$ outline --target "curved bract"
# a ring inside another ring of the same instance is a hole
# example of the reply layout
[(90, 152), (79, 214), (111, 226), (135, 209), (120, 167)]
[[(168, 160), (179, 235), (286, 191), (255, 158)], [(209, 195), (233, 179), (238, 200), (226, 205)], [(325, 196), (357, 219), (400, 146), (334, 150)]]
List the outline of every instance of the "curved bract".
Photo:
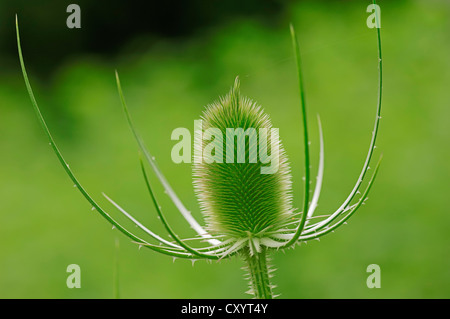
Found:
[[(381, 42), (380, 32), (377, 28), (378, 58), (378, 99), (373, 130), (368, 152), (360, 174), (351, 192), (336, 211), (327, 215), (315, 216), (323, 181), (324, 163), (324, 152), (322, 128), (318, 118), (320, 150), (316, 185), (310, 202), (309, 193), (310, 182), (308, 128), (306, 118), (306, 110), (301, 71), (299, 46), (292, 25), (291, 32), (298, 73), (303, 131), (304, 163), (304, 190), (302, 212), (293, 212), (292, 203), (291, 174), (285, 151), (279, 139), (279, 132), (272, 125), (268, 115), (255, 102), (240, 96), (238, 77), (228, 95), (207, 107), (202, 116), (202, 125), (196, 135), (193, 173), (195, 191), (207, 224), (205, 228), (194, 218), (175, 193), (135, 128), (128, 109), (117, 72), (116, 78), (119, 95), (128, 123), (142, 154), (141, 167), (145, 183), (159, 218), (168, 234), (166, 238), (151, 231), (113, 200), (104, 194), (105, 198), (122, 214), (149, 236), (149, 240), (142, 239), (112, 218), (91, 196), (81, 184), (63, 157), (52, 136), (40, 110), (29, 82), (21, 50), (18, 24), (16, 19), (16, 27), (19, 57), (27, 90), (38, 118), (46, 134), (53, 151), (74, 185), (98, 213), (117, 229), (137, 244), (174, 258), (218, 260), (238, 254), (243, 257), (249, 271), (250, 291), (256, 298), (272, 298), (273, 294), (270, 282), (270, 267), (267, 261), (267, 254), (273, 249), (286, 249), (305, 241), (316, 239), (333, 231), (346, 222), (364, 203), (378, 171), (380, 160), (376, 165), (364, 191), (360, 191), (373, 155), (381, 117), (382, 75)], [(153, 190), (145, 166), (150, 167), (178, 211), (197, 234), (195, 238), (181, 239), (169, 224)]]

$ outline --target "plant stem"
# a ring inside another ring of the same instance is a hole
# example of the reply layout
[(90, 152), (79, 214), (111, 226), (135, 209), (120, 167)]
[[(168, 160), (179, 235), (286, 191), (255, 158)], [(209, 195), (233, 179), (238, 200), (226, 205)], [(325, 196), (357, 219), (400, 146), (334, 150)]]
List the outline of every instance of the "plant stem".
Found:
[(119, 240), (116, 236), (115, 241), (115, 245), (114, 260), (113, 279), (113, 290), (114, 298), (116, 299), (120, 299), (119, 280)]
[(251, 291), (254, 295), (256, 299), (273, 299), (272, 286), (270, 282), (270, 278), (266, 252), (266, 248), (261, 246), (261, 252), (252, 255), (249, 249), (245, 249), (243, 252), (249, 274), (250, 285)]

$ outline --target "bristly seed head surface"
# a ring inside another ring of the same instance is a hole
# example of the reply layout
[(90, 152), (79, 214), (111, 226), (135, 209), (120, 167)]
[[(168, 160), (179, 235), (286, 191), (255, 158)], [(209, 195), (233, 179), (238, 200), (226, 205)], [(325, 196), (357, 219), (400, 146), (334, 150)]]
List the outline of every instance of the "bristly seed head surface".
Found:
[[(277, 229), (285, 224), (293, 215), (292, 200), (292, 181), (289, 163), (279, 137), (271, 132), (272, 125), (269, 117), (260, 106), (248, 98), (240, 96), (239, 87), (239, 79), (237, 78), (229, 94), (208, 106), (201, 116), (203, 131), (213, 128), (219, 129), (223, 136), (223, 140), (216, 139), (197, 141), (193, 144), (204, 149), (209, 143), (216, 143), (223, 151), (223, 162), (194, 161), (193, 168), (194, 188), (207, 224), (208, 230), (213, 234), (224, 234), (234, 238), (263, 237), (265, 231)], [(250, 128), (255, 129), (257, 133), (263, 128), (268, 132), (266, 145), (271, 156), (277, 156), (277, 170), (271, 174), (261, 174), (261, 168), (270, 164), (262, 162), (258, 155), (261, 147), (259, 143), (261, 136), (257, 134), (258, 143), (253, 143), (249, 136), (244, 134), (245, 142), (245, 159), (243, 163), (236, 162), (238, 137), (233, 136), (234, 142), (227, 138), (227, 128), (241, 128), (245, 132)], [(227, 164), (226, 144), (231, 142), (234, 147), (234, 162)], [(257, 158), (257, 162), (250, 162), (251, 155)], [(276, 148), (270, 148), (272, 141), (277, 144)]]

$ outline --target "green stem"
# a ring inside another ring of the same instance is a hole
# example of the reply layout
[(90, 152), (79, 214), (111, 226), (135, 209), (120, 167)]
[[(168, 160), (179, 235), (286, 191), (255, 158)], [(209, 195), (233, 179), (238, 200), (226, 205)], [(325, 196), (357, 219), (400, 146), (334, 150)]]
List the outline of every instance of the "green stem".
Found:
[(120, 299), (119, 280), (119, 240), (116, 236), (115, 240), (115, 244), (114, 261), (113, 277), (114, 285), (113, 290), (115, 300), (116, 299)]
[(261, 246), (261, 252), (251, 255), (249, 249), (245, 249), (243, 253), (247, 265), (250, 278), (250, 287), (256, 299), (273, 299), (272, 286), (270, 282), (269, 270), (267, 261), (266, 248)]

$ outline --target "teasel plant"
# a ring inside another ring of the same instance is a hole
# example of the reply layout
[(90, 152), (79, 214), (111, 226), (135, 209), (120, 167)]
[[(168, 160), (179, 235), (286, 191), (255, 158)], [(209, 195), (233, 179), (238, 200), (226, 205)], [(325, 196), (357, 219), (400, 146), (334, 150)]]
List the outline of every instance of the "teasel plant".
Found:
[[(81, 184), (64, 158), (53, 138), (38, 105), (27, 75), (21, 48), (17, 15), (16, 30), (19, 59), (26, 87), (34, 109), (48, 139), (49, 144), (69, 178), (93, 208), (116, 229), (139, 246), (177, 259), (217, 261), (234, 256), (242, 257), (248, 274), (249, 288), (248, 293), (259, 299), (270, 299), (276, 297), (271, 279), (274, 271), (270, 263), (270, 253), (288, 249), (312, 240), (318, 240), (323, 236), (333, 232), (347, 221), (364, 203), (373, 184), (379, 168), (381, 155), (364, 190), (361, 190), (375, 149), (381, 114), (382, 80), (382, 60), (380, 31), (377, 27), (378, 61), (378, 97), (373, 131), (367, 155), (356, 183), (348, 196), (335, 212), (325, 215), (315, 216), (322, 185), (324, 169), (324, 145), (321, 124), (318, 116), (319, 140), (319, 160), (316, 182), (311, 197), (310, 145), (299, 47), (293, 25), (290, 29), (297, 69), (303, 130), (304, 166), (303, 189), (303, 206), (300, 212), (293, 207), (292, 178), (288, 158), (281, 142), (276, 134), (271, 134), (266, 141), (278, 147), (271, 149), (279, 159), (277, 170), (272, 174), (261, 174), (262, 162), (222, 163), (194, 159), (193, 170), (194, 189), (207, 226), (203, 228), (181, 201), (159, 168), (155, 159), (146, 146), (134, 125), (125, 100), (117, 71), (116, 79), (119, 96), (128, 124), (140, 150), (140, 166), (145, 184), (159, 218), (168, 234), (166, 239), (150, 230), (107, 195), (102, 194), (115, 208), (145, 233), (148, 238), (142, 238), (123, 226), (100, 206)], [(218, 128), (222, 133), (228, 128), (240, 128), (271, 129), (272, 125), (269, 117), (260, 106), (251, 100), (240, 95), (239, 78), (235, 82), (228, 94), (207, 107), (202, 114), (203, 128)], [(176, 208), (196, 234), (194, 238), (182, 239), (168, 222), (155, 194), (148, 175), (148, 166), (152, 170)], [(250, 157), (257, 147), (246, 141), (245, 159)], [(204, 148), (206, 142), (202, 140), (197, 147)]]

